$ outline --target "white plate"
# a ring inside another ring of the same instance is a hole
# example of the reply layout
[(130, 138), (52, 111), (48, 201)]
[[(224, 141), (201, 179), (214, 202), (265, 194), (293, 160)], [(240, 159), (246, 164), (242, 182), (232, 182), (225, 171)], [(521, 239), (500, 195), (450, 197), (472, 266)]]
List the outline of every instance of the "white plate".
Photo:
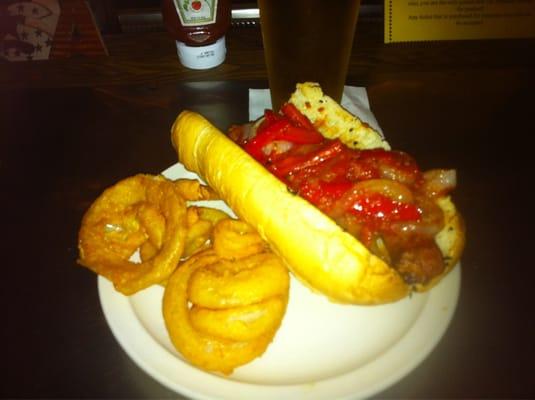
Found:
[[(202, 371), (186, 362), (172, 345), (165, 328), (161, 311), (162, 287), (154, 286), (128, 297), (117, 292), (109, 281), (99, 276), (98, 285), (101, 304), (111, 330), (127, 354), (146, 372), (165, 386), (186, 396), (199, 399), (308, 399), (347, 399), (367, 397), (382, 391), (406, 375), (422, 361), (438, 343), (448, 326), (455, 310), (460, 288), (460, 269), (458, 265), (439, 285), (426, 294), (417, 294), (393, 304), (378, 306), (354, 306), (333, 304), (320, 295), (314, 294), (292, 277), (289, 305), (281, 327), (264, 355), (249, 364), (239, 368), (230, 376), (223, 376)], [(176, 164), (163, 173), (170, 178), (197, 177), (184, 169), (182, 165)], [(223, 202), (210, 202), (215, 207), (228, 210)]]

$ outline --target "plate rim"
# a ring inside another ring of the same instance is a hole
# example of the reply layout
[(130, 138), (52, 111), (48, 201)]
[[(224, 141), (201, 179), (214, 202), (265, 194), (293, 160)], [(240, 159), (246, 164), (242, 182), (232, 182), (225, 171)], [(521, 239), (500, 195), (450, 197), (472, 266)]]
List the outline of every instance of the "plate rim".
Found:
[[(346, 399), (365, 398), (381, 392), (402, 379), (420, 364), (438, 344), (446, 332), (455, 313), (459, 297), (461, 274), (459, 264), (429, 293), (421, 312), (407, 332), (386, 351), (360, 368), (343, 374), (315, 382), (279, 385), (252, 383), (233, 380), (201, 370), (176, 357), (153, 338), (139, 320), (128, 298), (115, 290), (112, 283), (102, 276), (98, 277), (98, 293), (105, 318), (114, 336), (128, 356), (146, 373), (158, 382), (174, 392), (190, 397), (204, 400), (253, 398), (258, 399), (282, 398), (295, 399)], [(355, 385), (350, 391), (332, 392), (333, 387), (347, 386), (347, 381), (353, 381), (364, 378), (370, 383)], [(171, 379), (166, 369), (172, 363), (178, 379), (184, 372), (190, 375), (191, 380)], [(370, 369), (382, 369), (382, 377), (369, 379)], [(426, 330), (428, 340), (423, 342), (419, 339), (418, 332), (423, 326)], [(403, 366), (394, 368), (388, 359), (395, 359)], [(437, 313), (437, 308), (444, 309), (445, 294), (448, 308), (446, 312)], [(383, 364), (390, 364), (390, 373), (384, 374)], [(431, 336), (427, 328), (431, 325), (436, 329)], [(201, 380), (202, 389), (196, 389), (196, 380)], [(411, 356), (399, 358), (400, 352)], [(153, 357), (144, 357), (149, 352)], [(210, 389), (209, 385), (217, 385)]]

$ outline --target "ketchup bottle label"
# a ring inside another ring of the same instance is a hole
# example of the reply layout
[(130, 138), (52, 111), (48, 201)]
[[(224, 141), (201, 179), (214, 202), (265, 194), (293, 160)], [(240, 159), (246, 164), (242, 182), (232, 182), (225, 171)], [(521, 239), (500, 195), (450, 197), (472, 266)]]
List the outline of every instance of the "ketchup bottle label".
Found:
[(205, 25), (215, 23), (216, 18), (217, 4), (218, 0), (173, 0), (174, 3), (177, 10), (177, 13), (183, 26), (194, 26)]

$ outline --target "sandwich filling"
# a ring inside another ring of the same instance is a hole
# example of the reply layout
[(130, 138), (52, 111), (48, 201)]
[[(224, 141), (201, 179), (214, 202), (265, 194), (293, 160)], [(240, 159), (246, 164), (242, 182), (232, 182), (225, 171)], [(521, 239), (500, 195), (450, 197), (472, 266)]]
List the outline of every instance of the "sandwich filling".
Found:
[(448, 195), (456, 186), (456, 172), (450, 169), (435, 169), (422, 172), (414, 159), (404, 152), (382, 149), (355, 149), (347, 147), (338, 139), (328, 139), (323, 137), (309, 120), (292, 103), (285, 103), (278, 113), (267, 109), (262, 118), (249, 124), (233, 126), (229, 129), (229, 136), (269, 171), (287, 185), (289, 191), (302, 197), (313, 204), (361, 242), (374, 254), (396, 269), (408, 284), (424, 284), (443, 273), (446, 268), (442, 253), (435, 242), (435, 237), (444, 227), (444, 213), (436, 203), (437, 198)]

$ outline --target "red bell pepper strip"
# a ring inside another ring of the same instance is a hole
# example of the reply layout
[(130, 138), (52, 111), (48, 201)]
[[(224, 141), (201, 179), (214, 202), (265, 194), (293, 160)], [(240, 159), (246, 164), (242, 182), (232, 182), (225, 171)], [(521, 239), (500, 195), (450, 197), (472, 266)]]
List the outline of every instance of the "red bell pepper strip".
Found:
[(325, 138), (315, 130), (310, 130), (290, 125), (282, 132), (280, 132), (280, 137), (276, 140), (285, 140), (289, 141), (293, 143), (302, 144), (314, 144), (321, 143)]
[(262, 122), (259, 126), (257, 130), (257, 134), (261, 134), (264, 130), (276, 122), (284, 118), (283, 116), (271, 110), (267, 109), (264, 112), (264, 117)]
[(296, 191), (299, 195), (313, 204), (321, 210), (327, 212), (337, 200), (341, 198), (346, 192), (352, 188), (353, 183), (347, 180), (341, 180), (330, 182), (319, 180), (306, 180), (299, 185)]
[(276, 140), (278, 135), (279, 137), (281, 131), (285, 130), (290, 125), (289, 121), (285, 119), (281, 119), (270, 124), (258, 130), (256, 136), (249, 141), (245, 144), (244, 149), (252, 156), (259, 161), (264, 162), (267, 158), (267, 154), (263, 153), (263, 148), (270, 143)]
[(281, 119), (269, 124), (267, 124), (257, 131), (257, 135), (244, 146), (245, 150), (255, 158), (260, 161), (265, 161), (267, 155), (263, 153), (263, 148), (270, 143), (276, 141), (286, 141), (298, 144), (310, 144), (321, 143), (324, 139), (321, 134), (314, 130), (310, 130), (294, 126), (289, 119)]
[(320, 187), (322, 191), (324, 196), (334, 200), (341, 198), (343, 195), (345, 193), (352, 188), (353, 182), (346, 180), (337, 180), (339, 181), (325, 182), (320, 180)]
[(302, 128), (311, 130), (315, 130), (313, 125), (306, 116), (301, 113), (294, 104), (290, 103), (284, 103), (281, 108), (281, 112), (293, 122), (297, 126)]
[(288, 174), (295, 173), (301, 170), (318, 165), (334, 157), (342, 152), (345, 147), (339, 140), (325, 142), (327, 144), (318, 150), (304, 155), (299, 155), (284, 157), (279, 161), (272, 164), (269, 168), (272, 173), (279, 177), (287, 176)]

